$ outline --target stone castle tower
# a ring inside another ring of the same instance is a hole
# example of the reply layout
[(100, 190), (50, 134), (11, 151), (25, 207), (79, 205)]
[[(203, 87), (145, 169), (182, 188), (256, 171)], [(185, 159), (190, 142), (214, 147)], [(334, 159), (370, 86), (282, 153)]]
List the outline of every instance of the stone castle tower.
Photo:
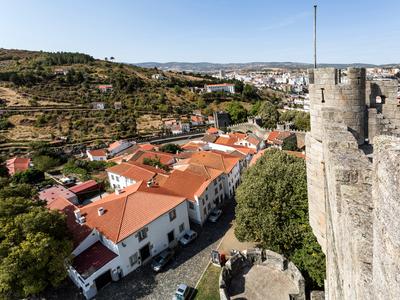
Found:
[(326, 299), (396, 299), (400, 297), (400, 132), (400, 108), (397, 98), (397, 81), (367, 81), (365, 68), (350, 68), (346, 70), (327, 68), (309, 70), (311, 130), (306, 136), (307, 170), (310, 224), (326, 256), (327, 274), (325, 289)]

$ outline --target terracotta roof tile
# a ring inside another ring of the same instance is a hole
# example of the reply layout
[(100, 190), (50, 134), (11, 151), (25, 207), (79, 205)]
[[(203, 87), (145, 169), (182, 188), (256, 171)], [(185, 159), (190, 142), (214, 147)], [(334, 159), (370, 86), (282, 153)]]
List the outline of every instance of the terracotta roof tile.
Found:
[(127, 162), (123, 162), (120, 164), (109, 168), (105, 171), (115, 174), (137, 181), (147, 181), (154, 177), (157, 173), (149, 170), (133, 163)]
[[(161, 187), (148, 187), (141, 181), (122, 190), (121, 194), (111, 194), (82, 208), (80, 213), (86, 217), (86, 223), (90, 228), (95, 228), (103, 234), (114, 243), (118, 243), (136, 232), (156, 219), (185, 201), (185, 198)], [(103, 215), (99, 216), (97, 211), (101, 206), (105, 211)]]
[(31, 160), (28, 158), (18, 157), (14, 157), (14, 158), (7, 160), (6, 161), (6, 166), (8, 170), (10, 175), (14, 175), (15, 173), (20, 172), (26, 171), (29, 167)]
[(107, 156), (107, 154), (105, 150), (103, 149), (95, 149), (93, 150), (89, 150), (88, 153), (93, 156), (96, 157), (100, 157)]

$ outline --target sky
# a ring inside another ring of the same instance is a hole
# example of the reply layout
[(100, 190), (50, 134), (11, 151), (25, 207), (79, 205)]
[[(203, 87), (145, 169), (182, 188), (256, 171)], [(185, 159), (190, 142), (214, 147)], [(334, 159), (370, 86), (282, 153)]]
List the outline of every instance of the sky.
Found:
[(96, 0), (0, 0), (1, 17), (0, 22), (0, 48), (6, 48), (51, 51), (70, 51), (87, 53), (97, 58), (114, 56), (116, 61), (133, 63), (153, 61), (162, 62), (176, 61), (185, 62), (212, 62), (216, 63), (270, 61), (313, 62), (313, 5), (318, 4), (318, 63), (400, 63), (400, 20), (398, 16), (400, 9), (400, 1), (396, 0), (260, 0), (116, 0), (110, 1)]

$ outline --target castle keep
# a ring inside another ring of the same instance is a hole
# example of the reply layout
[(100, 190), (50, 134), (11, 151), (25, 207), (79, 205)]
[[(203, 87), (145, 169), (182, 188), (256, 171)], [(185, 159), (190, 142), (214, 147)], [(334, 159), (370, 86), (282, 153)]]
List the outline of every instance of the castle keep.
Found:
[(308, 189), (310, 224), (326, 256), (327, 269), (325, 289), (327, 299), (396, 299), (400, 297), (400, 134), (400, 108), (397, 98), (397, 81), (366, 81), (366, 69), (352, 68), (342, 70), (328, 68), (309, 70), (311, 130), (306, 136)]

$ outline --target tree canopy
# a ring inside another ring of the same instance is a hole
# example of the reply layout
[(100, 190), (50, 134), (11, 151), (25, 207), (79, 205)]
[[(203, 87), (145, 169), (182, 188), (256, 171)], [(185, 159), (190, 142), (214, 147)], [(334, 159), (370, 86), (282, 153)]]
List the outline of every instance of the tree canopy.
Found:
[(293, 261), (303, 273), (309, 285), (314, 287), (323, 285), (325, 274), (324, 256), (314, 236), (308, 223), (308, 207), (305, 162), (301, 159), (289, 155), (279, 150), (269, 150), (261, 157), (253, 167), (249, 168), (243, 177), (242, 183), (237, 190), (236, 201), (237, 199), (235, 236), (241, 241), (256, 241), (263, 247), (281, 253)]
[(182, 150), (182, 149), (179, 145), (171, 143), (167, 144), (166, 144), (160, 147), (159, 150), (163, 152), (175, 154), (175, 153), (183, 151)]
[(236, 101), (233, 101), (229, 103), (227, 107), (227, 111), (233, 123), (237, 123), (244, 122), (247, 120), (247, 111), (240, 102)]
[(14, 186), (3, 186), (0, 190), (0, 298), (18, 299), (39, 293), (49, 286), (57, 286), (65, 279), (67, 275), (64, 263), (72, 251), (72, 243), (66, 225), (65, 216), (58, 212), (50, 211), (44, 207), (42, 202), (35, 199), (35, 191), (32, 186), (23, 184)]
[(258, 111), (258, 115), (260, 116), (262, 123), (263, 127), (268, 128), (275, 128), (279, 120), (279, 113), (276, 106), (270, 102), (268, 101), (264, 101), (260, 106)]

